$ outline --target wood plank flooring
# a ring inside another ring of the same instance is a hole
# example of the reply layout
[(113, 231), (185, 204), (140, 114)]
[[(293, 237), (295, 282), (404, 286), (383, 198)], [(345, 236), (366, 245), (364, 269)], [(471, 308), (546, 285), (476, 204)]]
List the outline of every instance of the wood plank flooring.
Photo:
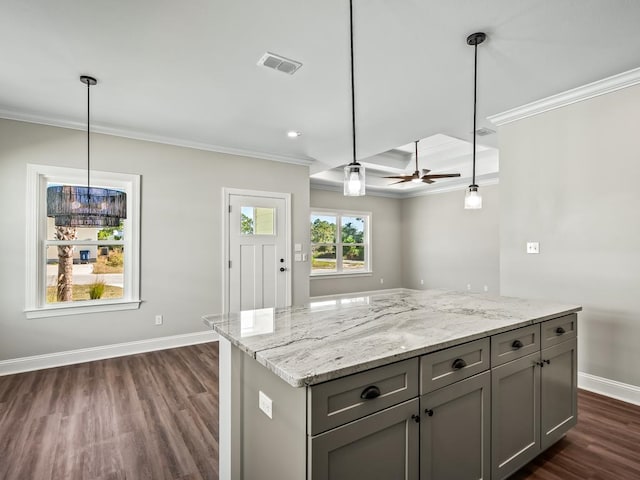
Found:
[(217, 479), (218, 447), (217, 439), (218, 379), (217, 342), (8, 376), (0, 377), (0, 479), (5, 480), (119, 480), (123, 479), (140, 480), (204, 480)]
[[(15, 375), (0, 377), (0, 480), (146, 480), (218, 480), (218, 348), (217, 343), (204, 344)], [(512, 476), (510, 480), (640, 480), (640, 407), (624, 403), (584, 391), (579, 391), (579, 423), (564, 439)]]
[(578, 402), (578, 424), (561, 440), (512, 476), (511, 480), (640, 480), (640, 407), (579, 389)]

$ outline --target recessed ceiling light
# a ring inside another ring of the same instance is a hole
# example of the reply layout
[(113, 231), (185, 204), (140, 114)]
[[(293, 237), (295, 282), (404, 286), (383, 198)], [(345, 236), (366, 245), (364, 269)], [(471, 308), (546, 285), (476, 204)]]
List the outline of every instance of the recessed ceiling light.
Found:
[(295, 131), (290, 131), (286, 133), (289, 138), (296, 138), (300, 136), (301, 136), (301, 132)]

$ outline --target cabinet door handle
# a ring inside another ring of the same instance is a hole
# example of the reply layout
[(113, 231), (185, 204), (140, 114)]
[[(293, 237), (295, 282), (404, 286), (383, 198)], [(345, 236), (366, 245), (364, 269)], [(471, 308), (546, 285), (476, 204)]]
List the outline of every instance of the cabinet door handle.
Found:
[(420, 421), (420, 416), (415, 414), (411, 416), (411, 420), (412, 419), (417, 423), (421, 422)]
[(521, 341), (519, 340), (514, 340), (511, 346), (513, 350), (517, 350), (523, 347), (523, 345)]
[(545, 363), (548, 365), (550, 365), (550, 360), (548, 359), (543, 359), (542, 363), (544, 364)]
[(557, 335), (562, 335), (567, 332), (565, 330), (563, 327), (557, 327), (555, 331)]
[(432, 409), (425, 409), (424, 413), (428, 415), (429, 417), (433, 416), (434, 413)]
[(360, 396), (361, 399), (368, 400), (374, 399), (380, 396), (382, 394), (381, 393), (380, 389), (376, 386), (369, 386), (363, 390)]
[(452, 369), (457, 370), (459, 370), (467, 366), (466, 362), (464, 359), (460, 358), (456, 359), (455, 359), (452, 364)]

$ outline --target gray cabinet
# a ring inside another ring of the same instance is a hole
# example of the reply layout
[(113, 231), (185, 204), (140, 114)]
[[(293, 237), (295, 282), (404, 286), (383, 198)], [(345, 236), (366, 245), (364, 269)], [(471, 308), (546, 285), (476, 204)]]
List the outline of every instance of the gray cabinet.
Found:
[(540, 376), (541, 370), (538, 365), (541, 353), (537, 352), (499, 366), (492, 370), (492, 478), (498, 480), (506, 477), (535, 457), (540, 452), (540, 439), (539, 435), (540, 421)]
[(560, 439), (567, 431), (577, 423), (577, 341), (574, 336), (572, 340), (563, 342), (541, 351), (541, 356), (543, 367), (541, 371), (541, 448), (544, 450)]
[(309, 442), (309, 451), (310, 479), (315, 480), (351, 480), (355, 479), (380, 480), (418, 480), (419, 472), (419, 423), (414, 419), (419, 413), (419, 400), (417, 398), (370, 415), (311, 438)]
[(490, 372), (487, 371), (422, 396), (420, 400), (420, 407), (422, 416), (420, 430), (420, 480), (474, 480), (490, 478), (490, 396), (491, 381)]
[[(534, 353), (494, 367), (492, 373), (492, 477), (496, 480), (504, 479), (531, 460), (543, 450), (555, 443), (572, 427), (577, 423), (577, 339), (575, 314), (555, 319), (521, 330), (533, 338), (542, 337), (541, 342), (531, 341), (543, 347)], [(510, 331), (502, 338), (508, 344)]]

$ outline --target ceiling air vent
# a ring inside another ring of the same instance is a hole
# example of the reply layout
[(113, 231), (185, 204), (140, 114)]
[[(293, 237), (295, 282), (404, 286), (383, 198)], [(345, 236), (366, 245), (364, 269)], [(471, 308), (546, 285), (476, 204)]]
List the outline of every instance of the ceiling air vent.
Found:
[(291, 75), (297, 71), (302, 65), (302, 63), (297, 61), (286, 58), (279, 55), (268, 52), (266, 52), (260, 59), (257, 64)]
[(495, 130), (490, 129), (485, 127), (482, 127), (476, 130), (476, 134), (479, 136), (485, 136), (490, 135), (496, 133)]

